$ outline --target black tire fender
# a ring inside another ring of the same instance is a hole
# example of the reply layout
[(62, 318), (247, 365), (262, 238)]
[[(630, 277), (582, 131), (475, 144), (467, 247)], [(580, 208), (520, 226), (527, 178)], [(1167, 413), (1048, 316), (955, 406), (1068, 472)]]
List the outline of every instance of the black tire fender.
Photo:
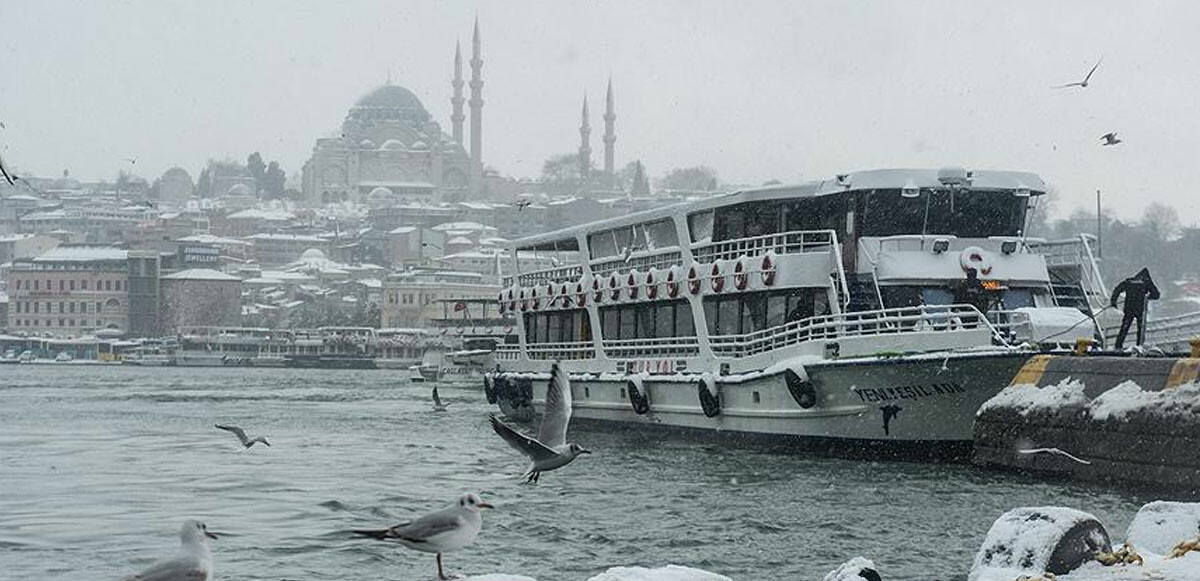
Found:
[(817, 405), (818, 401), (818, 393), (816, 387), (808, 377), (807, 373), (803, 367), (785, 369), (783, 375), (789, 392), (798, 405), (804, 409), (809, 409)]
[(713, 377), (709, 374), (705, 374), (697, 381), (699, 401), (703, 412), (705, 416), (711, 418), (720, 415), (721, 411), (721, 403), (719, 390)]
[(626, 376), (626, 389), (633, 411), (639, 415), (643, 415), (647, 413), (650, 408), (648, 391), (645, 387), (642, 374)]
[(495, 382), (502, 380), (498, 377), (494, 377), (489, 372), (484, 375), (483, 385), (486, 398), (489, 404), (497, 404), (497, 399), (495, 386)]

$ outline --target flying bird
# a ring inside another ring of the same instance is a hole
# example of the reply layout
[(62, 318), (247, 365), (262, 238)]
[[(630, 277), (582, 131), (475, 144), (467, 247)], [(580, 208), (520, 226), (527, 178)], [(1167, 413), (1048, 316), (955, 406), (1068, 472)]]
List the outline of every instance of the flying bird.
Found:
[(432, 392), (433, 407), (434, 411), (442, 412), (447, 411), (448, 404), (443, 404), (439, 396), (437, 386), (434, 386)]
[(142, 572), (122, 579), (122, 581), (213, 581), (213, 571), (211, 554), (206, 539), (217, 539), (216, 535), (208, 532), (205, 524), (194, 520), (189, 520), (184, 522), (180, 532), (181, 542), (181, 549), (175, 556), (158, 561)]
[(1057, 448), (1036, 448), (1034, 449), (1024, 449), (1017, 451), (1022, 454), (1037, 454), (1041, 453), (1059, 455), (1081, 464), (1086, 465), (1090, 465), (1091, 461), (1084, 460)]
[(495, 508), (473, 493), (467, 493), (456, 502), (448, 507), (421, 517), (413, 521), (399, 524), (386, 529), (374, 530), (354, 530), (353, 533), (385, 541), (394, 541), (410, 549), (425, 552), (436, 553), (439, 580), (449, 579), (444, 572), (441, 554), (463, 548), (472, 544), (481, 529), (482, 523), (481, 509)]
[(121, 158), (125, 161), (130, 163), (131, 164), (136, 164), (137, 162), (137, 158)]
[(1116, 137), (1116, 132), (1110, 132), (1100, 137), (1104, 141), (1103, 146), (1109, 146), (1118, 144), (1122, 142), (1122, 140)]
[(536, 439), (522, 434), (504, 423), (494, 416), (490, 417), (493, 428), (510, 446), (530, 458), (531, 464), (523, 476), (527, 482), (537, 483), (542, 472), (557, 469), (570, 463), (579, 455), (592, 453), (575, 443), (566, 443), (566, 437), (572, 410), (572, 398), (569, 379), (556, 362), (552, 367), (546, 395), (543, 415)]
[(1053, 87), (1053, 88), (1058, 89), (1067, 88), (1077, 86), (1081, 88), (1085, 88), (1088, 86), (1090, 79), (1104, 58), (1102, 56), (1088, 73), (1082, 81)]
[(264, 436), (258, 436), (253, 438), (249, 438), (243, 429), (237, 426), (215, 425), (216, 428), (231, 432), (236, 435), (245, 449), (249, 449), (256, 443), (261, 443), (269, 447), (272, 446), (271, 445)]

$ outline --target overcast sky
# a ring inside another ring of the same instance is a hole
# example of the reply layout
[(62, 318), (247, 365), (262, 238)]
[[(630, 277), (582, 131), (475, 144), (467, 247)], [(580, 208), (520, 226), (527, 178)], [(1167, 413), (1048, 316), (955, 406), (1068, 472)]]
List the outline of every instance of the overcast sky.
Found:
[[(1200, 8), (1197, 2), (907, 2), (685, 1), (409, 2), (383, 1), (270, 2), (77, 2), (0, 0), (0, 123), (0, 143), (6, 162), (25, 172), (51, 176), (67, 168), (80, 179), (111, 178), (123, 167), (151, 179), (176, 164), (196, 174), (207, 158), (238, 158), (257, 150), (294, 173), (309, 155), (315, 138), (335, 133), (352, 102), (391, 75), (394, 83), (411, 89), (449, 133), (451, 65), (456, 38), (469, 53), (472, 20), (478, 14), (484, 42), (484, 161), (507, 175), (536, 177), (545, 158), (577, 149), (581, 97), (591, 95), (594, 159), (602, 160), (602, 96), (609, 73), (617, 93), (617, 164), (641, 158), (652, 176), (678, 166), (708, 164), (727, 182), (800, 181), (856, 169), (953, 165), (1036, 171), (1061, 191), (1065, 208), (1091, 203), (1098, 188), (1119, 215), (1136, 218), (1147, 201), (1158, 199), (1179, 207), (1185, 224), (1199, 222), (1200, 146)], [(1086, 90), (1053, 90), (1049, 86), (1079, 80), (1101, 56), (1105, 59)], [(1099, 135), (1116, 130), (1125, 143), (1101, 148)]]

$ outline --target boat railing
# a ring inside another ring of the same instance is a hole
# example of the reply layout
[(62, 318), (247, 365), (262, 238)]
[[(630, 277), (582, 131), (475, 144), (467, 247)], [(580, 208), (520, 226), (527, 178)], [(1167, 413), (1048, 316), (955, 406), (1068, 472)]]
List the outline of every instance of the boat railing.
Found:
[(432, 328), (462, 328), (485, 327), (511, 327), (515, 326), (515, 319), (504, 317), (474, 317), (470, 318), (457, 319), (453, 318), (447, 319), (432, 319), (430, 322)]
[[(1146, 326), (1144, 344), (1162, 347), (1173, 347), (1184, 348), (1184, 344), (1195, 338), (1200, 338), (1200, 311), (1176, 316), (1150, 319), (1145, 322)], [(1116, 324), (1105, 328), (1104, 334), (1108, 340), (1114, 341), (1119, 331), (1120, 325)], [(1135, 329), (1131, 326), (1130, 333), (1134, 333)]]
[(697, 261), (706, 262), (733, 259), (743, 255), (753, 256), (771, 251), (781, 254), (828, 253), (836, 245), (836, 233), (832, 230), (816, 230), (812, 231), (793, 231), (707, 243), (693, 247), (693, 254)]
[(1068, 239), (1048, 241), (1040, 240), (1030, 240), (1027, 245), (1034, 252), (1042, 256), (1048, 267), (1078, 267), (1079, 283), (1091, 309), (1096, 312), (1107, 304), (1108, 290), (1099, 271), (1099, 262), (1091, 247), (1096, 237), (1082, 232), (1076, 237)]
[(653, 338), (604, 340), (602, 344), (606, 355), (611, 358), (622, 359), (644, 357), (691, 356), (699, 353), (698, 339), (693, 337), (667, 337)]
[[(578, 280), (582, 277), (583, 269), (582, 265), (576, 264), (575, 265), (561, 266), (518, 274), (517, 279), (521, 287), (532, 287), (549, 283), (565, 282)], [(512, 285), (512, 276), (504, 277), (503, 283), (506, 287)]]
[(1000, 337), (996, 330), (976, 308), (970, 305), (923, 305), (816, 316), (751, 333), (731, 335), (715, 335), (708, 337), (715, 356), (742, 357), (766, 352), (809, 341), (824, 341), (855, 337), (913, 333), (943, 332), (982, 328), (988, 329), (994, 337)]
[(665, 269), (682, 264), (682, 253), (677, 250), (642, 253), (633, 253), (628, 258), (618, 257), (614, 259), (604, 260), (593, 264), (591, 269), (594, 275), (600, 277), (608, 276), (615, 272), (636, 269), (643, 273), (652, 268)]
[(495, 356), (497, 360), (510, 361), (515, 361), (519, 359), (520, 355), (520, 346), (517, 344), (497, 344), (495, 351)]
[(569, 360), (590, 359), (594, 357), (594, 347), (592, 341), (580, 342), (535, 343), (526, 345), (526, 351), (530, 359), (545, 360)]

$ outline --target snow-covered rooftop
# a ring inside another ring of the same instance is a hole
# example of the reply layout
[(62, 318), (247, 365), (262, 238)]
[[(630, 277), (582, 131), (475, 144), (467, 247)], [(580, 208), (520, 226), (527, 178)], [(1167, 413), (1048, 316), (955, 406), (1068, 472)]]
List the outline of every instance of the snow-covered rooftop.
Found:
[(120, 248), (104, 246), (69, 246), (59, 246), (33, 259), (33, 262), (61, 262), (68, 261), (77, 262), (115, 260), (127, 260), (129, 251)]
[(167, 280), (195, 280), (218, 281), (240, 281), (237, 277), (222, 273), (217, 270), (196, 268), (197, 269), (190, 269), (163, 276), (162, 279)]

